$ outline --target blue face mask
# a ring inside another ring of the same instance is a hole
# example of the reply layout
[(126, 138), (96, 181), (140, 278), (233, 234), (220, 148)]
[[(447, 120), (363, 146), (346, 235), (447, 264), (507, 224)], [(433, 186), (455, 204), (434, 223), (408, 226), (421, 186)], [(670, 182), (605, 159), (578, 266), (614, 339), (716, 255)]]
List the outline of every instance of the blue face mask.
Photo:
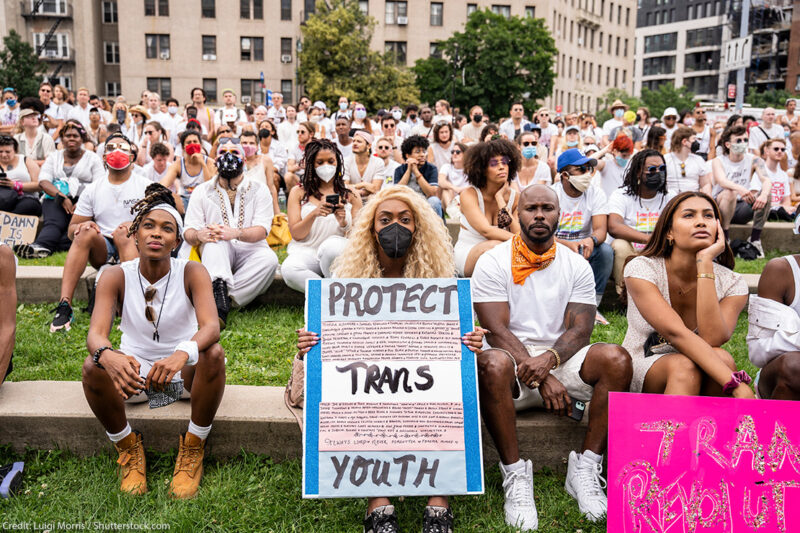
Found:
[(624, 168), (627, 164), (629, 160), (623, 157), (619, 156), (615, 156), (616, 162), (619, 166)]
[(614, 115), (617, 119), (621, 119), (624, 115), (625, 110), (623, 109), (615, 109), (614, 111)]
[(6, 105), (9, 107), (13, 107), (16, 105), (17, 101), (16, 99), (10, 99), (6, 100)]
[(524, 147), (522, 150), (522, 154), (525, 159), (531, 159), (535, 157), (537, 149), (533, 146), (527, 146), (529, 147)]
[(569, 147), (575, 147), (578, 145), (578, 141), (567, 141), (566, 144)]

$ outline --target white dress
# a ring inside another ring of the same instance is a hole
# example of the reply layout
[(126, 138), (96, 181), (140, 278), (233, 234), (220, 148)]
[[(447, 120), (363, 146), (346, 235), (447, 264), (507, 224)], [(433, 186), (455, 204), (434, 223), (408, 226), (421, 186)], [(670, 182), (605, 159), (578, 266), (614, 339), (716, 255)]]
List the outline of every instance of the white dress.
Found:
[[(460, 229), (457, 243), (454, 247), (454, 255), (456, 267), (458, 275), (463, 277), (466, 262), (469, 254), (473, 247), (488, 240), (470, 225), (466, 217), (462, 214), (460, 218), (461, 229)], [(474, 186), (472, 187), (476, 192), (480, 210), (485, 215), (484, 199), (480, 190)], [(507, 205), (513, 207), (515, 199), (516, 190), (512, 188)]]

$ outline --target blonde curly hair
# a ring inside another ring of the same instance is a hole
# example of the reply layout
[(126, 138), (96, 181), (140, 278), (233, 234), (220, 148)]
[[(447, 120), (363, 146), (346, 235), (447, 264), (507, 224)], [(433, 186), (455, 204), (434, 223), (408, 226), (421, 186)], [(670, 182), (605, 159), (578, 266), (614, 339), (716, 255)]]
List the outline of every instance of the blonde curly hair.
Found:
[(382, 278), (382, 272), (378, 258), (378, 244), (374, 234), (374, 219), (378, 208), (382, 202), (393, 199), (400, 200), (409, 206), (414, 218), (415, 230), (412, 242), (407, 254), (403, 274), (404, 278), (449, 278), (455, 275), (453, 248), (449, 234), (441, 219), (420, 194), (403, 185), (397, 185), (379, 190), (361, 210), (352, 229), (345, 249), (334, 262), (331, 269), (334, 275), (341, 278)]

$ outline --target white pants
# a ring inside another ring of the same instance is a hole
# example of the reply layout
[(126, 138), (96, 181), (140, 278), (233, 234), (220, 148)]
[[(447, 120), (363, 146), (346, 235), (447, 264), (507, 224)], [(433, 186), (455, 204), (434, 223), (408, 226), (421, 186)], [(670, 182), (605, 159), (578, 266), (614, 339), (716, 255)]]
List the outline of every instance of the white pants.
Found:
[(202, 264), (206, 267), (212, 280), (221, 279), (226, 282), (233, 305), (239, 307), (246, 305), (267, 290), (274, 278), (278, 265), (278, 259), (276, 255), (267, 245), (265, 241), (254, 243), (247, 243), (239, 241), (218, 241), (204, 244), (201, 255)]
[(330, 268), (332, 263), (343, 251), (347, 242), (346, 238), (339, 236), (331, 236), (321, 243), (316, 251), (309, 248), (301, 248), (290, 253), (281, 265), (281, 274), (285, 282), (291, 289), (304, 293), (307, 279), (318, 279), (322, 277), (330, 277)]

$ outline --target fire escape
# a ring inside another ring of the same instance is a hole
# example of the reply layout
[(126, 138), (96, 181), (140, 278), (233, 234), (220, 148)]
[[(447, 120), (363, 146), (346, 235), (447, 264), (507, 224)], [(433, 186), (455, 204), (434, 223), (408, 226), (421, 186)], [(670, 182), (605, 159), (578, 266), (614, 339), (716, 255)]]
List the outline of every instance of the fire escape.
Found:
[[(44, 57), (48, 62), (55, 63), (53, 72), (49, 75), (49, 79), (56, 78), (61, 72), (65, 62), (71, 61), (71, 54), (68, 49), (66, 56), (60, 55), (58, 51), (48, 50), (47, 47), (54, 37), (55, 33), (62, 21), (72, 16), (72, 6), (65, 1), (63, 14), (57, 11), (45, 11), (41, 9), (46, 0), (21, 0), (23, 17), (33, 20), (44, 18), (53, 18), (53, 23), (36, 47), (36, 53), (38, 57)], [(27, 5), (31, 5), (29, 14), (25, 12)]]

